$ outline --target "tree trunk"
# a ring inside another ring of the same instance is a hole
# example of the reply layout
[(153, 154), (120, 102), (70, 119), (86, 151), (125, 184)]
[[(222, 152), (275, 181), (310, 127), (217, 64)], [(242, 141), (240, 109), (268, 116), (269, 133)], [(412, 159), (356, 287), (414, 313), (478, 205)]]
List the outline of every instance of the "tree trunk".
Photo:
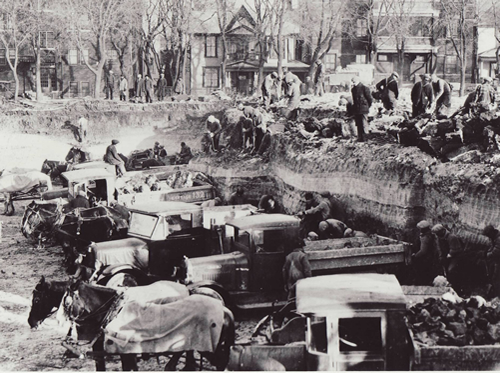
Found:
[(36, 100), (41, 102), (42, 98), (41, 75), (41, 53), (40, 42), (38, 39), (37, 43), (36, 52), (36, 71), (35, 75), (36, 87)]
[(222, 38), (222, 52), (221, 73), (221, 87), (224, 92), (227, 84), (226, 74), (227, 54), (227, 41), (224, 31), (221, 36)]
[(15, 85), (14, 101), (17, 101), (18, 96), (19, 92), (19, 78), (17, 74), (17, 62), (16, 60), (15, 66), (13, 70), (14, 75)]
[(100, 96), (101, 90), (101, 86), (102, 74), (105, 62), (105, 59), (102, 59), (99, 63), (96, 70), (95, 75), (95, 85), (94, 98), (99, 98)]
[(460, 72), (460, 83), (459, 96), (462, 97), (463, 97), (465, 93), (466, 77), (466, 65), (465, 61), (461, 61)]

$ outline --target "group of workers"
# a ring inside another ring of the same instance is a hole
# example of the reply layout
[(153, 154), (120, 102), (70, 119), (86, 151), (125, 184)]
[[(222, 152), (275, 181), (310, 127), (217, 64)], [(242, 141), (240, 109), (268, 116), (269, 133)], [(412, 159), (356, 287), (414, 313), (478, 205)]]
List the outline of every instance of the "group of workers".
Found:
[[(162, 72), (156, 83), (154, 83), (150, 75), (145, 75), (143, 78), (142, 74), (138, 74), (133, 86), (133, 97), (136, 102), (141, 102), (152, 103), (154, 94), (155, 92), (158, 101), (163, 101), (168, 96), (169, 86), (164, 73)], [(113, 100), (113, 94), (116, 87), (115, 76), (113, 71), (109, 70), (105, 77), (105, 86), (104, 86), (106, 97), (105, 99)], [(119, 95), (120, 101), (127, 101), (129, 97), (129, 86), (128, 81), (124, 75), (121, 75), (118, 82)], [(183, 94), (185, 90), (183, 79), (179, 76), (173, 88), (173, 92), (176, 94)]]
[(425, 219), (416, 224), (419, 231), (419, 237), (415, 252), (411, 256), (411, 263), (416, 275), (416, 281), (421, 285), (431, 285), (436, 276), (444, 275), (452, 286), (458, 291), (463, 291), (465, 287), (477, 282), (478, 278), (484, 277), (488, 284), (485, 294), (490, 297), (500, 297), (500, 231), (490, 224), (483, 229), (481, 233), (489, 239), (489, 245), (486, 251), (476, 250), (466, 250), (465, 246), (460, 237), (452, 232), (441, 224), (432, 225)]

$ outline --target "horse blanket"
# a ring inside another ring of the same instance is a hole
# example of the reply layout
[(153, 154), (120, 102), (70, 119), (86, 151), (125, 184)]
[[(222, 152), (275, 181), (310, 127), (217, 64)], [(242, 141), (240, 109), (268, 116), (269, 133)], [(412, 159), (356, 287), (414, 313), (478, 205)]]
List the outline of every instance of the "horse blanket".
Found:
[(154, 303), (155, 304), (165, 304), (175, 302), (189, 296), (189, 289), (184, 285), (170, 281), (158, 281), (150, 285), (133, 287), (128, 288), (124, 291), (125, 295), (125, 302), (133, 301), (142, 304)]
[(126, 239), (120, 240), (120, 245), (117, 245), (116, 241), (102, 242), (96, 243), (92, 245), (96, 258), (99, 261), (104, 265), (129, 264), (134, 266), (140, 269), (147, 270), (149, 263), (149, 251), (146, 242), (137, 238), (128, 238)]
[(28, 191), (32, 188), (38, 185), (43, 185), (47, 186), (48, 190), (52, 190), (52, 184), (51, 180), (49, 176), (38, 171), (33, 171), (22, 174), (3, 174), (0, 178), (0, 193), (10, 193)]
[(191, 350), (202, 352), (215, 352), (220, 338), (224, 316), (223, 304), (218, 300), (207, 296), (195, 294), (175, 302), (166, 304), (142, 303), (129, 300), (118, 315), (105, 327), (105, 350), (110, 353), (119, 353), (123, 354), (134, 353), (146, 353), (179, 352)]

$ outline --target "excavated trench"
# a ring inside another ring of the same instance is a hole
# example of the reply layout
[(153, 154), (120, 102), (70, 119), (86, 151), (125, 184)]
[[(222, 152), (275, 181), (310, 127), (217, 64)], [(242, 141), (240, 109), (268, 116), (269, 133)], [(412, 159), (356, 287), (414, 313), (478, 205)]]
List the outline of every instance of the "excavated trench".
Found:
[[(277, 132), (273, 137), (268, 157), (264, 161), (260, 158), (240, 157), (236, 151), (233, 158), (225, 156), (201, 156), (194, 159), (191, 166), (209, 175), (215, 180), (219, 195), (227, 200), (237, 186), (243, 186), (250, 201), (256, 204), (262, 194), (271, 194), (277, 196), (285, 211), (294, 214), (304, 209), (304, 192), (309, 191), (328, 191), (338, 197), (344, 204), (348, 213), (350, 226), (368, 233), (377, 233), (412, 242), (416, 239), (416, 222), (425, 218), (434, 224), (440, 222), (472, 244), (482, 244), (486, 241), (479, 231), (488, 223), (496, 224), (500, 217), (500, 172), (496, 166), (480, 163), (442, 163), (414, 148), (408, 148), (395, 144), (356, 143), (351, 141), (329, 139), (313, 146), (305, 146), (301, 140), (284, 132)], [(89, 115), (93, 140), (105, 143), (128, 127), (162, 130), (166, 137), (174, 138), (176, 147), (180, 138), (190, 135), (193, 141), (192, 147), (196, 149), (203, 134), (204, 121), (209, 114), (217, 114), (219, 118), (228, 104), (223, 102), (202, 102), (169, 103), (154, 105), (123, 105), (111, 102), (84, 101), (71, 106), (67, 105), (58, 110), (38, 112), (33, 110), (4, 112), (0, 117), (2, 128), (9, 128), (26, 133), (39, 133), (71, 139), (71, 134), (60, 126), (68, 118), (76, 120), (83, 111)], [(231, 160), (224, 163), (221, 158)]]

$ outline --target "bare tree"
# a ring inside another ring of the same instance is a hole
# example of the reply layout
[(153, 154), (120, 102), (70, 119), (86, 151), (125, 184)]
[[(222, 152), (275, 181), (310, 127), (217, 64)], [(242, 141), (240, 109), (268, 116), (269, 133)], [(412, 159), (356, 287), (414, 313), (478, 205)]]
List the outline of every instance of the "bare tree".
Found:
[(469, 0), (440, 0), (440, 21), (446, 30), (447, 38), (452, 46), (458, 61), (460, 74), (460, 89), (459, 93), (462, 97), (465, 92), (465, 80), (466, 76), (467, 62), (472, 55), (473, 50), (470, 46), (473, 40), (475, 24), (474, 17), (475, 11), (474, 6), (474, 2)]
[(482, 2), (482, 6), (476, 10), (476, 16), (480, 19), (482, 24), (494, 28), (494, 33), (497, 46), (495, 55), (496, 59), (496, 69), (495, 74), (500, 74), (500, 14), (500, 0), (489, 0), (486, 2)]
[(348, 2), (340, 0), (318, 0), (310, 1), (301, 2), (299, 17), (296, 21), (300, 26), (300, 35), (311, 51), (309, 75), (312, 77), (316, 68), (316, 62), (324, 57), (330, 50), (336, 37), (340, 36), (342, 22), (348, 15), (345, 9), (349, 6)]
[(280, 79), (278, 85), (278, 92), (280, 92), (281, 87), (281, 83), (283, 76), (283, 69), (284, 47), (285, 42), (283, 33), (284, 29), (286, 10), (287, 12), (288, 0), (267, 0), (267, 5), (272, 11), (270, 15), (271, 19), (270, 36), (270, 40), (272, 47), (275, 51), (277, 55), (277, 66), (278, 72)]
[[(137, 5), (142, 3), (132, 0), (64, 0), (65, 4), (64, 15), (65, 13), (68, 27), (80, 52), (84, 57), (84, 63), (95, 76), (94, 93), (94, 97), (98, 98), (101, 91), (101, 82), (105, 65), (108, 58), (108, 50), (111, 46), (110, 41), (111, 34), (116, 28), (131, 20), (131, 15), (136, 14), (138, 10)], [(93, 54), (88, 53), (89, 47), (92, 48)]]
[[(19, 78), (17, 72), (20, 52), (28, 46), (29, 39), (32, 32), (30, 14), (28, 10), (28, 3), (25, 1), (5, 1), (0, 4), (0, 22), (0, 37), (0, 41), (4, 48), (7, 62), (13, 74), (15, 82), (14, 100), (17, 100), (19, 92)], [(10, 54), (13, 50), (13, 56)]]
[(222, 41), (222, 52), (221, 75), (221, 84), (223, 89), (225, 89), (227, 84), (226, 79), (226, 71), (228, 44), (227, 29), (235, 13), (235, 5), (234, 1), (230, 0), (215, 0), (216, 8), (216, 12), (218, 24), (220, 32), (220, 36)]
[(268, 59), (270, 52), (268, 35), (271, 23), (271, 15), (272, 11), (267, 0), (253, 0), (253, 5), (255, 12), (255, 21), (254, 34), (256, 38), (256, 42), (259, 52), (259, 64), (257, 88), (261, 88), (264, 78), (264, 66)]

